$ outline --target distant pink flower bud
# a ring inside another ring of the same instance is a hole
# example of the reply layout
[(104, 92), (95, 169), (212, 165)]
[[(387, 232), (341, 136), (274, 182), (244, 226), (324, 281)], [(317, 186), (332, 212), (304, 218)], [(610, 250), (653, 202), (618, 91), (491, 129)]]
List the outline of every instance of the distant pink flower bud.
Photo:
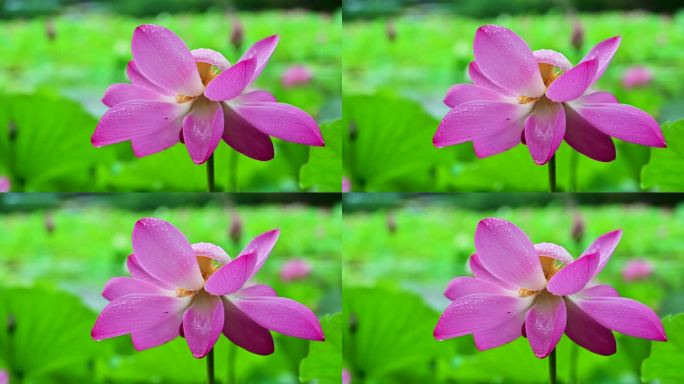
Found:
[(539, 359), (548, 356), (555, 348), (563, 334), (583, 348), (601, 355), (613, 355), (616, 351), (616, 342), (612, 330), (626, 335), (656, 341), (668, 341), (659, 316), (649, 307), (634, 300), (622, 297), (611, 286), (596, 283), (595, 278), (605, 266), (621, 239), (622, 231), (616, 230), (600, 236), (575, 260), (564, 247), (550, 243), (533, 243), (525, 233), (511, 222), (496, 218), (487, 218), (477, 224), (474, 239), (474, 251), (468, 262), (474, 277), (457, 277), (450, 282), (444, 294), (452, 302), (442, 314), (434, 331), (434, 338), (441, 340), (472, 334), (477, 350), (486, 350), (500, 346), (523, 336), (527, 338), (533, 352)]
[(304, 279), (309, 276), (312, 269), (311, 264), (307, 261), (303, 259), (291, 259), (284, 264), (281, 268), (280, 272), (280, 276), (282, 280), (287, 282), (291, 281)]
[(4, 370), (0, 370), (0, 384), (9, 384), (9, 376), (8, 372)]
[(45, 230), (48, 235), (52, 235), (54, 233), (56, 228), (54, 220), (52, 213), (48, 212), (44, 214), (44, 226)]
[(281, 78), (282, 85), (287, 88), (290, 88), (305, 85), (309, 83), (313, 77), (313, 73), (307, 66), (303, 65), (292, 65), (285, 70)]
[(396, 219), (393, 213), (389, 212), (387, 215), (386, 219), (386, 223), (387, 229), (390, 234), (392, 234), (396, 233), (397, 229), (397, 224)]
[(386, 36), (388, 40), (388, 41), (392, 42), (396, 41), (397, 37), (397, 31), (394, 23), (393, 20), (389, 19), (386, 23)]
[(274, 353), (274, 342), (269, 330), (293, 337), (321, 341), (325, 339), (317, 316), (307, 307), (293, 300), (281, 297), (269, 286), (253, 284), (249, 281), (261, 269), (279, 236), (279, 230), (268, 231), (254, 239), (232, 260), (223, 249), (211, 243), (190, 243), (184, 235), (170, 223), (156, 218), (143, 218), (135, 224), (132, 237), (133, 253), (128, 257), (127, 264), (131, 277), (116, 277), (109, 280), (105, 286), (102, 294), (109, 302), (99, 315), (91, 332), (92, 339), (99, 340), (130, 334), (135, 350), (144, 350), (161, 345), (183, 335), (194, 357), (201, 358), (210, 352), (222, 333), (233, 343), (255, 354), (266, 355)]
[(53, 41), (57, 38), (57, 33), (55, 25), (53, 19), (49, 18), (45, 21), (45, 30), (46, 36), (49, 41)]
[(348, 369), (347, 368), (343, 368), (342, 373), (342, 384), (351, 384), (351, 375)]
[(242, 220), (240, 216), (236, 211), (231, 214), (231, 221), (229, 229), (229, 237), (234, 244), (239, 244), (241, 240), (242, 236), (243, 228), (243, 224)]
[(622, 270), (622, 276), (625, 281), (632, 281), (645, 279), (651, 275), (653, 271), (653, 267), (651, 263), (644, 259), (635, 259), (629, 261)]
[(11, 185), (9, 178), (2, 176), (0, 176), (0, 193), (5, 193), (10, 191)]
[(233, 18), (233, 21), (231, 29), (230, 38), (230, 42), (236, 51), (241, 51), (244, 41), (244, 27), (238, 18)]
[(648, 68), (641, 66), (629, 67), (631, 68), (626, 69), (622, 77), (622, 83), (624, 88), (629, 89), (646, 86), (650, 84), (653, 78), (653, 74)]
[(571, 39), (571, 44), (576, 51), (580, 51), (582, 49), (584, 41), (585, 31), (583, 25), (577, 19), (573, 24)]
[(342, 180), (342, 192), (351, 192), (351, 182), (348, 177), (343, 177)]
[(584, 238), (585, 228), (585, 223), (583, 218), (581, 214), (577, 213), (573, 216), (573, 220), (571, 232), (571, 236), (575, 243), (580, 244)]

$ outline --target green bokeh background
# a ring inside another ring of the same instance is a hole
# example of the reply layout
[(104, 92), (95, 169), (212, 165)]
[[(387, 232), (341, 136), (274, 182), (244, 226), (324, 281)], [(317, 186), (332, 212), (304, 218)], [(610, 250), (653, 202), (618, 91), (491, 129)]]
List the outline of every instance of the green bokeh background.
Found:
[[(8, 368), (15, 383), (185, 383), (206, 383), (205, 360), (194, 360), (185, 341), (181, 338), (157, 348), (135, 353), (128, 335), (95, 343), (89, 336), (98, 311), (107, 303), (100, 295), (107, 280), (116, 276), (126, 276), (125, 259), (131, 252), (130, 236), (134, 223), (142, 217), (157, 217), (169, 221), (185, 234), (190, 242), (209, 242), (219, 245), (234, 257), (253, 237), (273, 228), (280, 228), (281, 236), (255, 281), (271, 285), (282, 296), (297, 300), (312, 309), (321, 320), (327, 341), (316, 343), (275, 334), (276, 352), (264, 358), (234, 347), (222, 335), (216, 346), (216, 371), (219, 382), (226, 383), (228, 354), (236, 352), (233, 372), (240, 383), (338, 383), (341, 371), (340, 362), (341, 345), (338, 314), (341, 310), (341, 208), (338, 195), (322, 195), (310, 199), (305, 195), (257, 195), (253, 198), (200, 194), (91, 195), (71, 196), (44, 194), (5, 194), (0, 197), (0, 344), (0, 369)], [(312, 271), (305, 279), (287, 282), (280, 278), (280, 270), (284, 263), (296, 257), (311, 263)], [(242, 224), (240, 238), (230, 237), (231, 229), (239, 219)]]
[[(466, 66), (473, 60), (472, 44), (476, 28), (486, 24), (498, 24), (511, 29), (523, 38), (533, 50), (550, 49), (563, 53), (572, 63), (577, 63), (598, 42), (617, 35), (622, 36), (622, 43), (607, 70), (595, 88), (613, 93), (621, 103), (633, 105), (651, 114), (662, 124), (670, 149), (653, 149), (615, 140), (617, 148), (617, 159), (610, 163), (599, 163), (575, 152), (564, 142), (557, 153), (559, 190), (572, 192), (633, 191), (681, 191), (682, 184), (670, 181), (662, 174), (683, 164), (681, 155), (671, 148), (681, 142), (682, 134), (669, 135), (669, 127), (684, 116), (684, 56), (680, 48), (684, 43), (684, 11), (670, 7), (670, 13), (652, 13), (634, 8), (607, 5), (601, 13), (582, 13), (583, 7), (575, 2), (543, 2), (541, 10), (528, 4), (541, 2), (528, 1), (506, 2), (517, 9), (507, 14), (504, 6), (497, 8), (490, 1), (413, 2), (396, 1), (397, 6), (358, 18), (345, 19), (343, 54), (344, 121), (347, 129), (343, 170), (350, 179), (353, 191), (413, 191), (417, 192), (450, 191), (476, 192), (481, 191), (548, 191), (547, 170), (534, 164), (527, 148), (523, 144), (505, 153), (485, 159), (477, 159), (470, 143), (439, 149), (432, 146), (432, 137), (448, 109), (442, 102), (447, 91), (453, 84), (469, 82)], [(654, 76), (649, 84), (628, 89), (621, 84), (625, 71), (636, 66), (646, 67)], [(498, 11), (494, 14), (487, 12), (459, 12), (457, 8), (465, 3)], [(581, 25), (584, 36), (579, 47), (572, 46), (571, 37), (575, 24)], [(386, 170), (384, 174), (369, 174), (365, 168), (371, 159), (374, 168)], [(655, 158), (655, 164), (646, 177), (644, 167)], [(674, 166), (663, 164), (660, 158), (668, 158)], [(350, 4), (344, 9), (348, 13), (354, 7)], [(576, 164), (576, 173), (570, 170)]]
[[(130, 47), (132, 34), (137, 25), (155, 23), (171, 29), (191, 48), (208, 48), (218, 51), (234, 63), (251, 44), (270, 35), (280, 34), (280, 42), (268, 65), (253, 86), (273, 93), (279, 101), (295, 105), (309, 113), (320, 123), (324, 136), (328, 136), (326, 123), (339, 119), (341, 112), (341, 83), (340, 79), (342, 24), (342, 12), (319, 12), (302, 9), (277, 9), (243, 10), (224, 4), (215, 5), (200, 14), (189, 3), (178, 13), (158, 12), (139, 17), (117, 13), (116, 8), (84, 7), (59, 8), (55, 13), (0, 21), (0, 90), (0, 174), (12, 178), (12, 191), (204, 191), (207, 187), (205, 167), (193, 164), (182, 143), (158, 154), (139, 159), (134, 157), (128, 142), (96, 149), (89, 142), (100, 116), (107, 110), (100, 101), (109, 84), (126, 82), (125, 67), (131, 58)], [(308, 162), (310, 147), (274, 139), (277, 156), (270, 162), (255, 161), (235, 152), (222, 142), (216, 152), (216, 180), (218, 190), (244, 191), (330, 191), (330, 187), (313, 180), (300, 181), (300, 169)], [(285, 87), (281, 80), (283, 73), (292, 65), (305, 65), (314, 75), (309, 83), (294, 87)], [(243, 40), (240, 48), (231, 44), (232, 29), (239, 23), (243, 29)]]
[[(669, 367), (668, 362), (682, 358), (679, 340), (683, 330), (673, 316), (684, 312), (684, 284), (681, 277), (684, 272), (684, 206), (681, 195), (670, 195), (661, 200), (656, 196), (632, 194), (606, 195), (489, 194), (418, 195), (353, 193), (345, 196), (343, 279), (344, 359), (355, 383), (548, 383), (547, 361), (536, 358), (524, 338), (502, 347), (483, 352), (476, 351), (470, 335), (438, 343), (432, 333), (440, 314), (450, 302), (442, 295), (449, 281), (456, 276), (470, 275), (466, 261), (474, 251), (473, 238), (477, 223), (488, 216), (510, 220), (525, 231), (533, 242), (551, 242), (564, 246), (575, 258), (600, 234), (620, 228), (624, 231), (622, 241), (597, 280), (615, 287), (622, 296), (639, 300), (654, 309), (663, 319), (670, 341), (666, 344), (617, 335), (618, 353), (605, 358), (577, 347), (564, 336), (558, 346), (558, 376), (562, 383), (677, 383), (684, 374), (681, 367)], [(646, 259), (653, 267), (653, 273), (644, 279), (629, 282), (622, 279), (622, 270), (631, 259)], [(581, 217), (585, 230), (577, 243), (572, 236), (573, 222)], [(577, 355), (577, 369), (572, 369), (572, 353)]]

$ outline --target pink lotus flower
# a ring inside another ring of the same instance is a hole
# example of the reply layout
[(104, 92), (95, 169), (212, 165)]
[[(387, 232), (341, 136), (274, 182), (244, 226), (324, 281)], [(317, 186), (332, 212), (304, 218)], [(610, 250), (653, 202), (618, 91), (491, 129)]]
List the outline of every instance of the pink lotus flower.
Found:
[(511, 30), (495, 25), (486, 25), (477, 30), (474, 42), (474, 60), (469, 67), (470, 77), (474, 84), (457, 84), (449, 90), (444, 101), (451, 109), (443, 119), (433, 139), (433, 143), (437, 148), (472, 141), (476, 155), (482, 159), (508, 150), (523, 142), (527, 145), (534, 161), (540, 165), (548, 163), (564, 139), (575, 150), (595, 160), (608, 162), (615, 159), (615, 147), (610, 136), (626, 141), (654, 147), (666, 147), (659, 124), (648, 114), (634, 107), (618, 103), (614, 96), (605, 92), (594, 92), (589, 89), (603, 74), (620, 44), (620, 37), (614, 37), (597, 44), (574, 68), (565, 56), (552, 50), (531, 51), (527, 44)]
[(457, 277), (450, 282), (444, 294), (452, 301), (443, 313), (434, 331), (435, 338), (439, 340), (473, 334), (476, 347), (482, 351), (505, 344), (523, 335), (527, 337), (535, 355), (540, 358), (546, 357), (555, 347), (563, 333), (576, 343), (592, 352), (603, 355), (610, 355), (616, 352), (616, 342), (611, 330), (627, 335), (651, 340), (666, 341), (666, 336), (660, 319), (650, 308), (636, 301), (620, 297), (612, 287), (595, 282), (594, 278), (605, 266), (621, 238), (621, 230), (607, 233), (595, 240), (576, 261), (562, 246), (549, 243), (533, 244), (520, 228), (503, 219), (489, 218), (478, 223), (475, 235), (475, 252), (470, 259), (470, 267), (475, 277)]
[(101, 101), (110, 108), (101, 119), (92, 137), (92, 144), (98, 147), (130, 140), (135, 155), (140, 157), (159, 152), (176, 144), (179, 140), (184, 142), (193, 161), (199, 165), (208, 160), (222, 139), (238, 152), (255, 159), (265, 161), (274, 158), (274, 151), (270, 136), (297, 143), (316, 146), (324, 145), (318, 125), (309, 114), (291, 105), (277, 102), (272, 94), (264, 91), (247, 91), (247, 87), (260, 75), (278, 43), (278, 36), (272, 36), (257, 42), (232, 66), (219, 52), (208, 49), (197, 49), (190, 51), (183, 41), (169, 29), (155, 25), (141, 25), (135, 29), (132, 41), (133, 61), (128, 63), (127, 74), (132, 84), (115, 84), (109, 87)]
[(637, 66), (626, 69), (624, 73), (622, 79), (622, 83), (625, 89), (630, 89), (645, 86), (649, 84), (652, 80), (653, 76), (651, 71), (647, 68), (642, 66)]
[(10, 191), (11, 185), (9, 178), (1, 176), (0, 177), (0, 193), (5, 193)]
[(651, 275), (653, 271), (653, 267), (651, 263), (644, 259), (635, 259), (629, 261), (622, 270), (622, 276), (624, 280), (628, 282), (633, 281), (645, 279)]
[(0, 384), (9, 384), (9, 376), (7, 372), (8, 371), (0, 370)]
[(251, 352), (262, 355), (273, 354), (274, 346), (270, 330), (294, 337), (312, 340), (325, 340), (318, 318), (307, 307), (295, 301), (277, 296), (274, 290), (266, 285), (256, 285), (247, 283), (265, 262), (279, 235), (278, 229), (267, 232), (252, 240), (236, 258), (232, 259), (218, 246), (207, 243), (190, 244), (182, 233), (168, 222), (153, 218), (143, 218), (136, 223), (132, 236), (133, 254), (126, 260), (131, 277), (117, 277), (110, 280), (103, 289), (103, 296), (111, 302), (102, 310), (91, 332), (92, 337), (97, 340), (130, 334), (135, 348), (142, 350), (161, 345), (181, 335), (185, 338), (194, 357), (201, 358), (212, 349), (221, 332), (234, 343)]
[(286, 69), (281, 78), (282, 85), (287, 88), (291, 88), (308, 84), (313, 78), (313, 74), (310, 68), (304, 65), (292, 65)]
[(304, 279), (309, 276), (312, 269), (311, 264), (307, 261), (303, 259), (291, 259), (286, 262), (281, 268), (280, 273), (281, 280), (288, 282), (291, 281)]

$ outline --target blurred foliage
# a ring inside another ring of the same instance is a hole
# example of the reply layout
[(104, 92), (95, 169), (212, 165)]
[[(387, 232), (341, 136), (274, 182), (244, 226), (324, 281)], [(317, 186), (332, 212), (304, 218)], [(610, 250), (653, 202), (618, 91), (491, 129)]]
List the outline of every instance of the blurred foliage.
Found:
[(307, 357), (301, 360), (300, 371), (300, 381), (309, 383), (312, 379), (321, 384), (339, 384), (341, 380), (343, 343), (342, 340), (342, 315), (340, 313), (327, 316), (321, 319), (321, 325), (326, 336), (325, 343), (311, 341)]
[[(339, 328), (329, 316), (340, 312), (341, 207), (315, 207), (300, 204), (248, 206), (224, 204), (215, 201), (205, 206), (172, 208), (162, 206), (165, 195), (155, 194), (160, 208), (136, 213), (109, 205), (106, 199), (63, 199), (60, 207), (0, 214), (0, 307), (0, 367), (8, 366), (15, 377), (24, 377), (23, 383), (119, 383), (142, 382), (205, 383), (205, 361), (193, 359), (184, 339), (180, 338), (163, 346), (142, 352), (135, 352), (128, 336), (96, 342), (89, 337), (97, 313), (107, 302), (99, 295), (108, 278), (127, 275), (124, 264), (131, 251), (131, 232), (137, 219), (152, 216), (168, 220), (183, 232), (191, 242), (211, 242), (221, 246), (231, 255), (235, 255), (256, 235), (277, 227), (281, 229), (281, 237), (255, 280), (270, 285), (282, 296), (294, 299), (313, 309), (322, 320), (329, 343), (312, 343), (275, 334), (276, 352), (269, 356), (257, 356), (238, 348), (235, 365), (236, 375), (240, 382), (293, 384), (310, 382), (328, 383), (324, 377), (339, 377), (341, 369), (339, 363), (329, 371), (320, 366), (301, 372), (299, 366), (315, 366), (317, 360), (310, 356), (308, 364), (301, 362), (309, 353), (309, 346), (319, 352), (340, 349)], [(280, 279), (280, 267), (292, 258), (302, 258), (312, 265), (312, 274), (301, 280), (287, 282)], [(224, 382), (231, 345), (222, 335), (216, 347), (217, 378)], [(11, 314), (16, 325), (13, 336), (8, 336), (6, 322)], [(236, 237), (231, 229), (239, 219), (240, 230)], [(12, 194), (8, 198), (19, 199), (29, 195)]]
[(431, 176), (438, 158), (438, 154), (431, 145), (432, 132), (430, 127), (438, 123), (424, 111), (421, 106), (414, 102), (394, 97), (353, 95), (345, 95), (343, 105), (343, 123), (346, 129), (343, 162), (351, 177), (352, 191), (385, 191), (389, 190), (406, 191), (432, 190)]
[[(201, 191), (206, 190), (206, 169), (191, 162), (185, 146), (179, 144), (164, 152), (139, 159), (134, 157), (128, 142), (101, 148), (93, 148), (89, 140), (99, 117), (107, 109), (99, 101), (110, 83), (127, 82), (124, 69), (131, 57), (130, 48), (132, 32), (138, 24), (153, 22), (172, 29), (192, 48), (204, 47), (217, 50), (234, 62), (249, 45), (262, 38), (276, 33), (281, 36), (280, 44), (254, 87), (270, 90), (280, 101), (298, 106), (323, 123), (340, 117), (341, 14), (329, 15), (300, 12), (288, 13), (270, 11), (256, 14), (246, 13), (231, 15), (212, 13), (202, 15), (162, 16), (152, 19), (138, 19), (96, 14), (62, 16), (54, 19), (13, 20), (0, 23), (0, 56), (4, 58), (0, 64), (0, 99), (0, 148), (0, 174), (11, 176), (14, 191), (148, 191), (152, 190)], [(216, 151), (216, 179), (218, 188), (223, 191), (236, 184), (238, 191), (300, 191), (300, 170), (308, 158), (309, 147), (275, 140), (276, 158), (268, 162), (259, 162), (236, 153), (222, 141)], [(293, 88), (283, 87), (280, 77), (293, 64), (306, 64), (314, 74), (311, 83)], [(238, 19), (245, 29), (245, 42), (241, 50), (233, 48), (230, 41), (231, 26)], [(13, 146), (6, 143), (10, 127), (18, 127), (19, 135)], [(9, 154), (14, 154), (15, 160), (10, 164)]]
[[(563, 53), (573, 62), (578, 62), (593, 45), (616, 34), (622, 35), (622, 43), (608, 69), (595, 88), (614, 93), (619, 101), (645, 110), (663, 123), (684, 118), (684, 71), (684, 56), (678, 47), (684, 44), (684, 11), (672, 17), (643, 13), (581, 14), (574, 18), (556, 14), (514, 17), (502, 15), (495, 19), (479, 20), (428, 12), (414, 12), (395, 18), (346, 22), (343, 51), (344, 119), (347, 129), (369, 140), (362, 148), (358, 142), (345, 147), (345, 172), (351, 178), (354, 191), (546, 191), (548, 187), (547, 167), (535, 166), (525, 145), (489, 158), (477, 160), (470, 143), (439, 149), (433, 148), (431, 139), (441, 119), (449, 110), (441, 101), (451, 85), (468, 81), (466, 67), (473, 60), (472, 41), (476, 29), (483, 24), (498, 23), (514, 30), (534, 49), (552, 49)], [(652, 149), (615, 140), (618, 158), (610, 163), (600, 163), (578, 154), (563, 142), (557, 154), (558, 185), (561, 191), (637, 191), (642, 188), (671, 189), (658, 183), (641, 180), (642, 168), (649, 160), (649, 156), (667, 158), (674, 156), (671, 149)], [(424, 167), (380, 183), (366, 179), (367, 169), (349, 164), (351, 158), (371, 149), (372, 166), (383, 167), (387, 174), (416, 165), (414, 157), (396, 154), (386, 155), (380, 151), (392, 152), (396, 145), (403, 154), (409, 151), (426, 161), (437, 161), (434, 167)], [(643, 65), (653, 72), (653, 82), (643, 87), (627, 89), (621, 84), (624, 70), (636, 65)], [(575, 50), (571, 43), (572, 29), (576, 19), (584, 26), (585, 35), (581, 49)], [(362, 97), (363, 103), (375, 106), (365, 118), (351, 121), (348, 116), (365, 107), (353, 101)], [(385, 133), (397, 135), (396, 141), (383, 142)], [(408, 100), (412, 100), (417, 104), (410, 108)], [(577, 163), (576, 174), (570, 170)]]
[(309, 152), (309, 157), (307, 163), (302, 166), (300, 173), (300, 184), (302, 188), (308, 188), (315, 187), (318, 192), (331, 192), (340, 191), (341, 186), (342, 174), (341, 164), (342, 162), (342, 123), (339, 119), (335, 121), (322, 125), (321, 130), (326, 145), (323, 147), (310, 147)]
[[(526, 232), (533, 242), (552, 242), (564, 246), (575, 258), (599, 235), (618, 228), (624, 229), (623, 237), (611, 259), (598, 277), (598, 281), (614, 286), (622, 296), (638, 300), (653, 308), (662, 316), (684, 312), (684, 212), (684, 204), (667, 207), (644, 205), (632, 194), (619, 194), (622, 200), (633, 200), (631, 204), (582, 204), (573, 198), (580, 195), (478, 194), (461, 194), (448, 198), (440, 196), (400, 196), (381, 194), (347, 194), (344, 199), (366, 209), (345, 211), (343, 272), (345, 336), (345, 364), (352, 373), (352, 379), (369, 384), (416, 382), (425, 383), (480, 383), (484, 382), (541, 383), (548, 381), (547, 361), (535, 358), (526, 339), (522, 338), (505, 346), (484, 352), (477, 352), (470, 336), (453, 339), (439, 343), (433, 339), (432, 332), (439, 316), (450, 302), (442, 294), (449, 281), (456, 276), (471, 275), (466, 262), (474, 250), (474, 231), (479, 220), (488, 217), (499, 217), (512, 221)], [(681, 374), (681, 365), (675, 362), (681, 352), (679, 323), (666, 318), (664, 322), (670, 339), (667, 343), (650, 342), (617, 334), (618, 353), (604, 358), (575, 346), (564, 336), (558, 347), (558, 380), (569, 383), (571, 354), (578, 353), (578, 382), (601, 383), (636, 383), (642, 377), (650, 382), (679, 382), (666, 380)], [(643, 279), (629, 282), (622, 279), (622, 268), (633, 258), (646, 259), (653, 267), (653, 274)], [(581, 216), (584, 226), (579, 242), (574, 242), (571, 229), (576, 216)], [(477, 209), (480, 199), (498, 208)], [(505, 201), (519, 202), (511, 208)], [(604, 194), (587, 197), (601, 199)]]
[(152, 16), (164, 13), (179, 13), (202, 12), (214, 9), (236, 8), (240, 10), (257, 10), (282, 8), (307, 9), (319, 11), (333, 11), (341, 7), (341, 0), (142, 0), (8, 0), (0, 0), (0, 18), (32, 17), (55, 14), (62, 12), (82, 9), (86, 10), (94, 8), (99, 11), (114, 12), (136, 16)]
[(374, 17), (395, 14), (413, 10), (422, 11), (420, 10), (438, 11), (443, 13), (448, 12), (459, 15), (473, 17), (492, 17), (503, 14), (531, 14), (549, 12), (561, 13), (570, 9), (583, 12), (607, 11), (612, 10), (628, 10), (639, 9), (660, 12), (674, 12), (682, 8), (683, 4), (678, 0), (550, 0), (443, 0), (345, 0), (344, 5), (345, 16), (349, 18)]
[(680, 314), (676, 316), (669, 316), (662, 320), (668, 338), (668, 342), (654, 345), (650, 357), (643, 362), (642, 371), (642, 380), (646, 382), (657, 381), (662, 384), (681, 383), (684, 379), (684, 371), (681, 366), (681, 361), (684, 360), (684, 314)]
[(684, 119), (675, 123), (665, 125), (663, 129), (669, 149), (671, 149), (666, 151), (653, 149), (651, 155), (650, 162), (642, 169), (642, 186), (645, 188), (655, 188), (665, 191), (684, 191), (684, 179), (681, 172), (684, 168)]

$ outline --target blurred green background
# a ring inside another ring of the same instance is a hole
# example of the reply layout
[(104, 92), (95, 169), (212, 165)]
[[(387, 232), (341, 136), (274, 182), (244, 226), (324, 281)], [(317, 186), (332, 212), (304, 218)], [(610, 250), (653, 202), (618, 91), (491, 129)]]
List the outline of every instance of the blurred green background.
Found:
[[(331, 122), (339, 119), (341, 112), (340, 56), (342, 32), (342, 18), (339, 1), (284, 1), (280, 0), (240, 1), (175, 0), (171, 1), (97, 1), (87, 2), (62, 0), (38, 1), (0, 1), (0, 29), (0, 130), (0, 176), (11, 177), (13, 191), (206, 191), (205, 167), (193, 164), (183, 144), (160, 153), (140, 159), (134, 158), (128, 142), (102, 148), (91, 147), (90, 139), (99, 118), (107, 109), (100, 101), (109, 84), (126, 82), (125, 66), (131, 58), (130, 47), (133, 30), (142, 23), (156, 23), (171, 29), (191, 48), (210, 48), (218, 51), (234, 63), (251, 44), (269, 35), (280, 34), (280, 42), (271, 60), (254, 86), (271, 91), (279, 101), (295, 105), (311, 114), (319, 122), (328, 146), (316, 149), (276, 140), (276, 158), (268, 163), (251, 160), (221, 143), (216, 153), (216, 176), (218, 190), (257, 191), (340, 191), (340, 164), (323, 172), (318, 158), (336, 154), (337, 139), (331, 133)], [(295, 65), (303, 65), (312, 72), (311, 81), (289, 87), (281, 80), (286, 70)], [(337, 174), (335, 188), (321, 179), (328, 173)], [(316, 171), (300, 176), (306, 166)]]
[[(190, 242), (209, 242), (219, 245), (234, 257), (253, 237), (273, 228), (280, 228), (281, 236), (264, 267), (255, 278), (257, 282), (269, 284), (282, 296), (297, 300), (312, 309), (321, 321), (327, 341), (316, 343), (275, 334), (276, 352), (264, 358), (234, 347), (222, 335), (216, 346), (216, 371), (219, 382), (226, 383), (229, 353), (236, 353), (233, 371), (240, 383), (339, 383), (341, 371), (340, 311), (341, 307), (341, 206), (338, 194), (250, 195), (159, 194), (95, 195), (3, 194), (0, 198), (0, 368), (8, 369), (13, 383), (206, 383), (205, 361), (193, 358), (184, 339), (179, 338), (160, 347), (136, 353), (128, 335), (95, 343), (89, 336), (97, 314), (107, 302), (100, 295), (106, 281), (112, 277), (129, 275), (125, 269), (125, 259), (131, 252), (131, 233), (135, 222), (142, 217), (157, 217), (169, 221), (185, 234)], [(291, 259), (303, 259), (311, 265), (311, 272), (298, 280), (283, 280), (280, 275), (283, 265)]]
[[(547, 191), (547, 168), (535, 166), (525, 145), (487, 159), (476, 159), (470, 143), (437, 150), (432, 144), (432, 137), (448, 109), (442, 102), (447, 91), (453, 84), (468, 82), (467, 65), (473, 60), (472, 43), (476, 29), (481, 25), (494, 23), (510, 28), (522, 37), (532, 49), (552, 49), (562, 53), (575, 64), (598, 42), (616, 35), (622, 36), (622, 43), (607, 71), (594, 88), (612, 92), (620, 102), (633, 105), (646, 111), (662, 123), (669, 149), (652, 149), (617, 141), (618, 159), (606, 165), (575, 153), (564, 143), (557, 154), (559, 188), (564, 191), (682, 191), (684, 186), (681, 170), (684, 165), (684, 127), (676, 122), (684, 116), (684, 14), (682, 1), (571, 1), (512, 0), (490, 1), (468, 0), (438, 1), (399, 0), (389, 1), (351, 1), (344, 2), (343, 74), (345, 143), (344, 171), (356, 191)], [(623, 85), (627, 70), (643, 68), (652, 78), (638, 85)], [(576, 172), (571, 171), (572, 164), (577, 164)]]
[[(474, 250), (474, 232), (478, 221), (488, 217), (499, 217), (511, 221), (525, 231), (533, 242), (551, 242), (564, 246), (575, 258), (598, 236), (619, 228), (624, 229), (623, 237), (611, 259), (598, 277), (600, 282), (612, 285), (623, 296), (639, 300), (657, 311), (662, 318), (669, 338), (665, 344), (617, 335), (618, 353), (605, 358), (574, 346), (565, 336), (558, 345), (558, 375), (561, 383), (682, 383), (684, 371), (680, 363), (684, 357), (684, 281), (684, 195), (600, 194), (465, 194), (443, 195), (364, 194), (354, 193), (344, 195), (343, 330), (345, 367), (352, 373), (352, 383), (548, 383), (547, 361), (535, 358), (526, 339), (522, 338), (505, 346), (484, 352), (476, 352), (471, 335), (438, 343), (433, 337), (433, 330), (441, 313), (450, 302), (442, 295), (449, 281), (456, 276), (471, 275), (466, 262)], [(645, 260), (653, 267), (652, 273), (637, 280), (626, 281), (621, 274), (627, 263), (635, 259)]]

